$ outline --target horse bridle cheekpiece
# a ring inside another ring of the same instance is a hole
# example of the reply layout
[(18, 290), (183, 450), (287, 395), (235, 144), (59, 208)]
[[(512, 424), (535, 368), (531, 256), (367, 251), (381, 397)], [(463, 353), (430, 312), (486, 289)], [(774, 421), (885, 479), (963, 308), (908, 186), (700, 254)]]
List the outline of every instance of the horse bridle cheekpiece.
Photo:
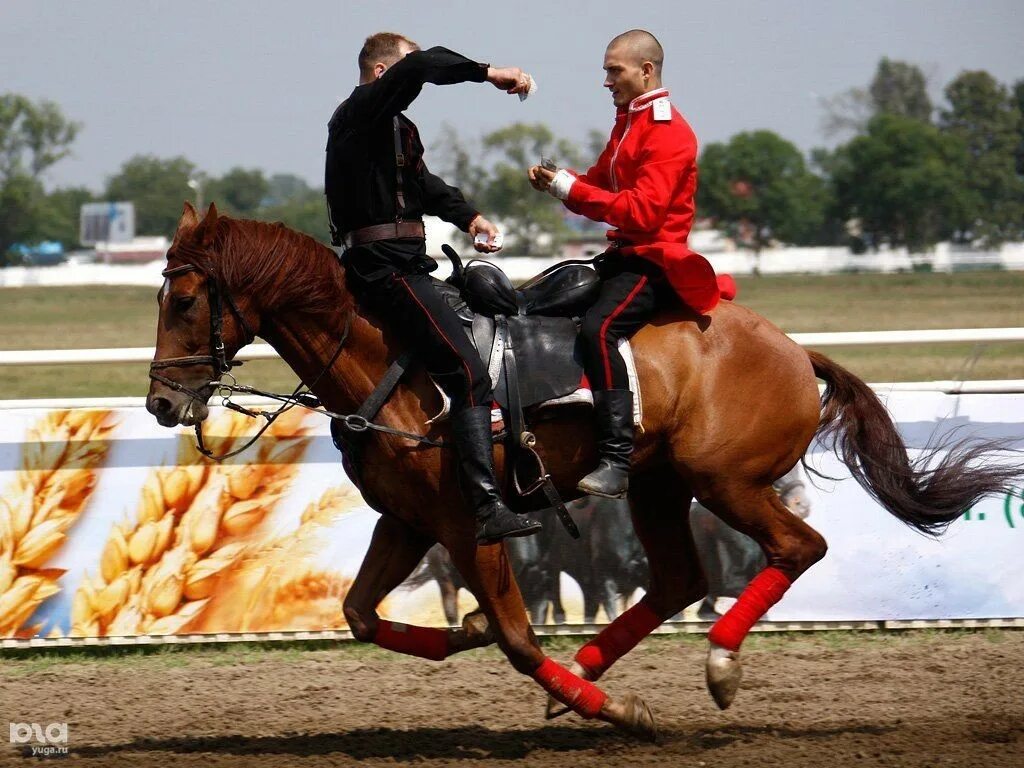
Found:
[[(345, 344), (350, 329), (350, 318), (346, 318), (346, 323), (334, 354), (309, 386), (301, 381), (290, 395), (282, 395), (239, 384), (230, 372), (233, 367), (242, 365), (241, 361), (228, 360), (223, 336), (224, 302), (234, 315), (245, 335), (241, 348), (255, 339), (256, 333), (247, 322), (230, 294), (212, 274), (192, 262), (162, 271), (162, 276), (166, 279), (195, 271), (203, 274), (206, 278), (210, 316), (210, 354), (156, 359), (150, 365), (149, 377), (201, 403), (205, 403), (208, 397), (158, 372), (164, 368), (209, 365), (213, 370), (213, 376), (206, 386), (211, 386), (220, 396), (222, 406), (253, 418), (262, 416), (267, 421), (243, 446), (224, 454), (216, 455), (205, 446), (201, 421), (194, 426), (198, 451), (208, 458), (219, 461), (238, 455), (254, 444), (280, 415), (295, 406), (319, 412), (341, 421), (352, 431), (371, 429), (414, 438), (418, 436), (370, 423), (367, 418), (359, 414), (347, 415), (334, 413), (323, 408), (311, 390), (335, 364)], [(233, 402), (229, 399), (236, 393), (260, 396), (280, 401), (282, 405), (274, 411), (253, 410)], [(224, 381), (226, 375), (231, 381)]]
[[(149, 376), (175, 391), (180, 392), (201, 403), (205, 403), (207, 398), (198, 392), (159, 373), (160, 369), (198, 365), (210, 365), (214, 373), (207, 386), (220, 387), (225, 374), (231, 377), (230, 370), (242, 362), (228, 360), (223, 336), (224, 306), (225, 300), (247, 338), (240, 346), (244, 346), (252, 341), (256, 336), (229, 293), (221, 288), (213, 276), (192, 262), (164, 270), (161, 274), (166, 279), (193, 272), (205, 274), (210, 312), (210, 354), (157, 359), (151, 362)], [(200, 452), (213, 459), (211, 452), (206, 449), (203, 440), (201, 423), (197, 423), (195, 427), (197, 442)], [(234, 406), (225, 398), (225, 406)], [(235, 406), (236, 410), (252, 414)], [(234, 453), (216, 458), (226, 458)]]

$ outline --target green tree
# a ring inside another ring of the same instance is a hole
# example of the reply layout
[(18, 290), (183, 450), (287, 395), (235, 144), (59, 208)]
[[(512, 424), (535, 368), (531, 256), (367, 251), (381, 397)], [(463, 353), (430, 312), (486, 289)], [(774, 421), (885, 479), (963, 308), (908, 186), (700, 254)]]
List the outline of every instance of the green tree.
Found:
[(821, 98), (820, 103), (823, 110), (822, 129), (825, 136), (835, 136), (845, 134), (862, 134), (873, 117), (879, 114), (892, 114), (916, 119), (922, 122), (930, 122), (933, 107), (927, 93), (927, 80), (920, 68), (915, 65), (883, 57), (879, 62), (871, 81), (866, 88), (858, 87), (849, 89), (834, 96)]
[(37, 231), (41, 239), (58, 241), (67, 249), (78, 248), (80, 211), (82, 205), (96, 200), (95, 194), (89, 189), (81, 187), (58, 189), (46, 196)]
[(264, 207), (258, 211), (257, 218), (269, 221), (278, 221), (293, 229), (303, 232), (325, 243), (331, 242), (323, 190), (313, 189), (307, 186), (304, 193), (296, 193), (289, 199), (275, 205)]
[(291, 174), (280, 173), (271, 175), (267, 182), (267, 188), (264, 205), (274, 206), (291, 201), (308, 197), (311, 189), (306, 181), (297, 175)]
[(867, 246), (876, 248), (884, 244), (924, 250), (947, 236), (969, 205), (969, 194), (965, 191), (967, 158), (962, 141), (916, 119), (893, 115), (878, 115), (868, 125), (866, 134), (837, 149), (832, 162), (833, 182), (839, 207), (845, 219), (857, 221)]
[(184, 200), (193, 200), (194, 194), (188, 183), (195, 173), (195, 166), (184, 157), (163, 159), (147, 155), (136, 155), (124, 163), (118, 173), (108, 179), (105, 194), (107, 199), (113, 201), (126, 201), (134, 203), (136, 227), (138, 234), (172, 236), (176, 228)]
[(818, 241), (824, 222), (827, 203), (827, 190), (822, 180), (809, 171), (802, 155), (795, 146), (771, 131), (761, 131), (738, 133), (727, 143), (707, 144), (699, 161), (700, 176), (697, 205), (701, 215), (713, 218), (722, 229), (759, 250), (775, 240), (796, 244), (806, 244)]
[(214, 202), (228, 214), (236, 217), (253, 218), (269, 192), (269, 184), (262, 171), (255, 169), (244, 169), (236, 166), (221, 177), (207, 182), (204, 197), (207, 202)]
[(475, 204), (486, 185), (487, 172), (478, 158), (483, 154), (477, 142), (468, 142), (460, 136), (454, 126), (445, 122), (441, 127), (439, 138), (432, 144), (430, 153), (427, 159), (430, 169), (450, 184), (461, 190), (468, 200)]
[(912, 64), (883, 57), (878, 64), (874, 77), (868, 89), (870, 96), (874, 114), (888, 114), (902, 116), (918, 120), (925, 123), (930, 122), (933, 108), (927, 93), (927, 81), (920, 68)]
[(1017, 174), (1016, 165), (1021, 132), (1021, 111), (1009, 91), (985, 71), (964, 71), (946, 86), (945, 94), (950, 106), (941, 112), (940, 125), (943, 131), (961, 140), (965, 145), (969, 159), (966, 175), (966, 187), (971, 196), (971, 205), (957, 223), (958, 239), (969, 241), (979, 240), (990, 247), (1021, 235), (1024, 216), (1024, 184)]
[(482, 138), (485, 160), (480, 192), (476, 196), (476, 205), (488, 216), (498, 219), (504, 224), (510, 255), (548, 255), (557, 252), (559, 240), (568, 231), (562, 204), (548, 195), (539, 193), (531, 188), (525, 170), (538, 162), (542, 156), (554, 159), (560, 166), (580, 168), (580, 152), (571, 141), (555, 137), (546, 125), (517, 123), (488, 134)]
[[(1018, 143), (1016, 153), (1016, 170), (1018, 175), (1024, 177), (1024, 119), (1019, 122)], [(1016, 81), (1013, 87), (1013, 99), (1018, 109), (1019, 114), (1024, 118), (1024, 79)]]
[(79, 128), (78, 124), (67, 119), (56, 104), (45, 100), (36, 102), (17, 94), (7, 93), (0, 96), (0, 264), (6, 263), (10, 248), (15, 242), (39, 239), (36, 232), (45, 204), (45, 195), (40, 178), (45, 171), (67, 155)]

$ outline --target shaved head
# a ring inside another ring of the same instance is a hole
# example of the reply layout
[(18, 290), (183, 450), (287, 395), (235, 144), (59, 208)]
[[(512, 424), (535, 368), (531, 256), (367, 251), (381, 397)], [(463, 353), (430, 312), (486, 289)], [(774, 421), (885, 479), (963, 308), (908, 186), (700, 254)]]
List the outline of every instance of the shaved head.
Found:
[(606, 49), (603, 68), (606, 74), (604, 86), (611, 91), (614, 104), (619, 108), (627, 107), (632, 100), (649, 91), (662, 87), (661, 76), (664, 55), (662, 46), (652, 34), (644, 30), (635, 29), (623, 33), (612, 39)]
[(612, 39), (608, 46), (608, 50), (616, 49), (633, 60), (638, 65), (648, 61), (654, 65), (654, 74), (660, 79), (664, 57), (663, 47), (652, 33), (639, 29), (633, 29), (618, 35)]

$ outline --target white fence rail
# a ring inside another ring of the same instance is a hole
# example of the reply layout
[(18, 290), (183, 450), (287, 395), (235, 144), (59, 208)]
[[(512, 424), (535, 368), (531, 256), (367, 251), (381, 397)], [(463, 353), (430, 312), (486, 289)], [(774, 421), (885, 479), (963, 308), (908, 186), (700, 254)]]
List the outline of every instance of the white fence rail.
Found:
[[(851, 332), (793, 333), (789, 337), (803, 346), (819, 347), (862, 346), (901, 344), (964, 343), (996, 343), (1024, 341), (1024, 327), (987, 328)], [(0, 367), (25, 365), (123, 363), (147, 362), (153, 359), (154, 351), (153, 347), (131, 347), (125, 348), (27, 350), (0, 351)], [(279, 356), (268, 344), (253, 344), (242, 350), (237, 357), (241, 360), (275, 359)]]

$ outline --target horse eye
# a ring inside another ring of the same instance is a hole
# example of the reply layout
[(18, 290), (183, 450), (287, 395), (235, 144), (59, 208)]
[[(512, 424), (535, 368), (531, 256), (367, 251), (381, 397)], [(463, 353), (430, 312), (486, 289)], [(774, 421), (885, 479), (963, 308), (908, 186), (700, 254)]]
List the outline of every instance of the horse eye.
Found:
[(174, 299), (174, 305), (176, 310), (183, 313), (189, 309), (194, 305), (196, 298), (195, 296), (181, 296)]

